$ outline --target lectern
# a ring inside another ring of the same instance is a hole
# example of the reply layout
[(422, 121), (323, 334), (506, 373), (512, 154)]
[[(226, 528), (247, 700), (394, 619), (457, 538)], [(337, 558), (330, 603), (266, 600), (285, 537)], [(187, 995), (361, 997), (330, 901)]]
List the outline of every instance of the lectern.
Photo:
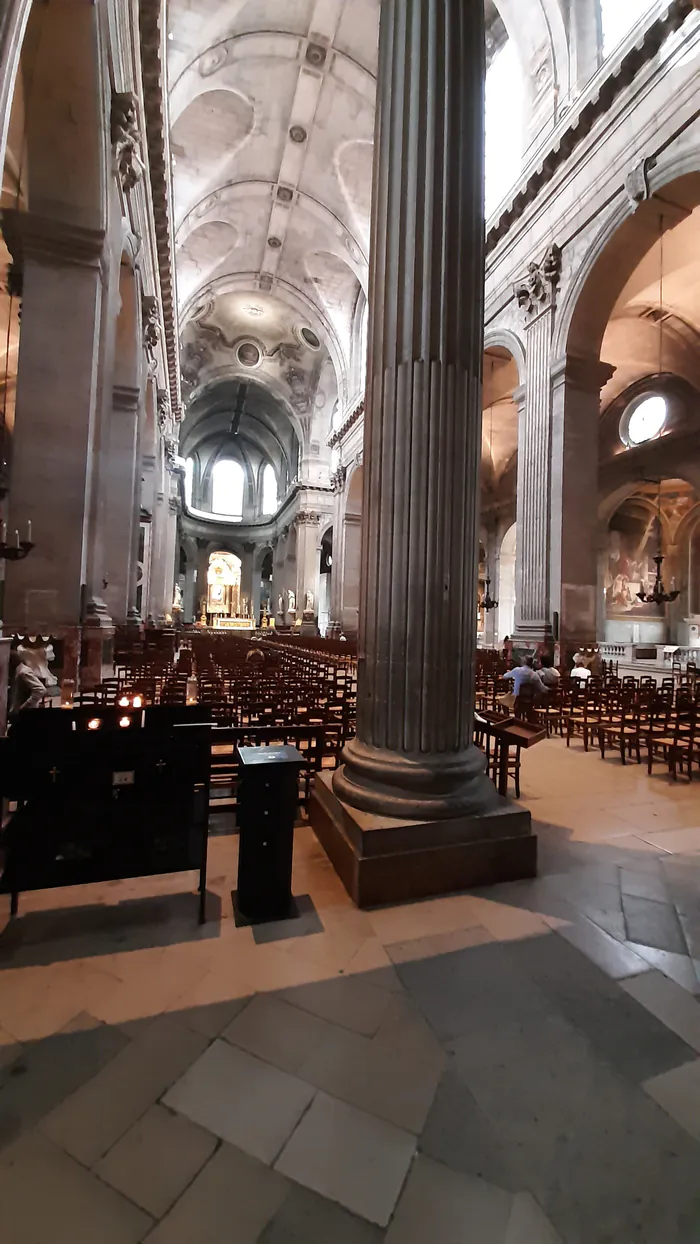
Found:
[(239, 830), (239, 856), (237, 906), (241, 916), (253, 923), (285, 919), (293, 914), (292, 885), (293, 834), (298, 802), (298, 776), (304, 761), (300, 752), (292, 746), (273, 746), (251, 747), (239, 747), (241, 773), (238, 795), (237, 819)]

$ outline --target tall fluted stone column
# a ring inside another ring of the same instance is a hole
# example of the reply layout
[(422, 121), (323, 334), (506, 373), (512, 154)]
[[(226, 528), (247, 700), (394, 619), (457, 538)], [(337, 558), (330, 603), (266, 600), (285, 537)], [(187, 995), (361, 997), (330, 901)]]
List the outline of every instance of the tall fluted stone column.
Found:
[(483, 327), (484, 251), (484, 5), (463, 0), (384, 0), (381, 17), (373, 212), (368, 397), (365, 419), (357, 738), (348, 745), (333, 784), (337, 797), (356, 808), (391, 817), (442, 819), (486, 811), (496, 803), (495, 789), (485, 776), (483, 756), (472, 747)]

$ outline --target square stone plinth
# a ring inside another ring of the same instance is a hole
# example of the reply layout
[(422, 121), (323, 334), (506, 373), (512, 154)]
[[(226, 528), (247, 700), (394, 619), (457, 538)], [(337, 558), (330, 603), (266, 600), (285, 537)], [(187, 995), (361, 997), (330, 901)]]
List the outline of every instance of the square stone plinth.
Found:
[(362, 909), (439, 895), (477, 886), (534, 877), (537, 869), (537, 838), (532, 832), (530, 813), (502, 799), (494, 813), (432, 821), (407, 821), (364, 813), (339, 800), (332, 789), (332, 774), (326, 771), (316, 775), (309, 811), (310, 821), (317, 837), (355, 904)]

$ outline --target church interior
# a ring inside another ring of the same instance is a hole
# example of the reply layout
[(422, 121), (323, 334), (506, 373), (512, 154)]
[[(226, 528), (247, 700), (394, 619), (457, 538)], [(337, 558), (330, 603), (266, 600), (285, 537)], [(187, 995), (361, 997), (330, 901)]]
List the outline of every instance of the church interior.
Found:
[(700, 0), (0, 0), (0, 1242), (18, 1244), (699, 1244), (700, 1232), (700, 196)]

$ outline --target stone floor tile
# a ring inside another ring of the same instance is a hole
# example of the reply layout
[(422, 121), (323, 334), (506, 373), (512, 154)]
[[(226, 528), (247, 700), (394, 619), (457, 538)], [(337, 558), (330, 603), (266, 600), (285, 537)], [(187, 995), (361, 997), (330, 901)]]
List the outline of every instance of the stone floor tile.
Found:
[(677, 913), (672, 905), (645, 898), (624, 894), (623, 899), (623, 911), (625, 919), (626, 939), (632, 942), (644, 944), (651, 947), (677, 954), (687, 954), (688, 950)]
[(700, 983), (696, 974), (693, 962), (687, 954), (683, 955), (661, 950), (629, 941), (628, 945), (633, 951), (675, 982), (692, 994), (700, 995)]
[(339, 1205), (320, 1196), (303, 1187), (294, 1186), (274, 1220), (265, 1228), (257, 1244), (382, 1244), (384, 1233), (380, 1228), (351, 1214)]
[(164, 1104), (249, 1154), (267, 1163), (273, 1162), (315, 1096), (313, 1087), (219, 1039), (190, 1068), (164, 1097)]
[(296, 1007), (273, 995), (258, 994), (222, 1034), (224, 1039), (255, 1056), (291, 1074), (299, 1074), (317, 1047), (331, 1043), (335, 1037), (352, 1036), (349, 1032)]
[(403, 996), (396, 999), (396, 1005), (381, 1025), (373, 1040), (404, 1053), (420, 1058), (433, 1059), (441, 1057), (444, 1053), (443, 1047), (422, 1013), (405, 991)]
[(25, 1244), (134, 1244), (143, 1239), (152, 1224), (150, 1217), (110, 1188), (44, 1137), (35, 1132), (23, 1137), (5, 1150), (0, 1161), (0, 1238), (5, 1239), (5, 1232)]
[(562, 1244), (561, 1240), (533, 1197), (527, 1192), (521, 1192), (515, 1196), (504, 1244)]
[(203, 1051), (208, 1039), (184, 1027), (169, 1016), (162, 1016), (151, 1025), (93, 1078), (48, 1115), (41, 1125), (43, 1133), (85, 1165), (91, 1166), (110, 1149)]
[(257, 1244), (261, 1233), (283, 1204), (289, 1192), (289, 1183), (268, 1167), (224, 1143), (163, 1220), (146, 1238), (148, 1244)]
[(419, 1140), (419, 1151), (431, 1159), (459, 1172), (482, 1179), (499, 1187), (515, 1192), (519, 1190), (521, 1185), (515, 1164), (486, 1115), (477, 1104), (473, 1095), (464, 1080), (449, 1068), (441, 1079), (429, 1114)]
[[(646, 1092), (682, 1127), (695, 1139), (700, 1141), (700, 1059), (647, 1081), (643, 1086)], [(697, 1157), (700, 1162), (700, 1149)]]
[(104, 1157), (94, 1169), (100, 1178), (157, 1219), (165, 1214), (212, 1155), (217, 1146), (216, 1137), (186, 1119), (157, 1104), (149, 1110)]
[(651, 966), (647, 961), (580, 914), (571, 923), (559, 923), (556, 930), (567, 942), (582, 952), (608, 976), (616, 980), (622, 979), (649, 971)]
[[(517, 942), (501, 943), (493, 942), (429, 959), (399, 964), (397, 970), (404, 985), (437, 1035), (445, 1041), (471, 1030), (496, 1027), (516, 1014), (524, 1017), (535, 1014), (546, 1015), (552, 1006), (530, 979), (525, 979), (511, 958), (511, 948), (522, 944)], [(537, 945), (547, 942), (556, 935), (550, 932), (546, 937), (534, 939)]]
[(376, 936), (384, 944), (401, 942), (465, 929), (480, 924), (477, 902), (471, 895), (453, 895), (438, 899), (431, 899), (372, 911), (368, 914)]
[(41, 1041), (25, 1045), (21, 1058), (0, 1070), (0, 1146), (15, 1138), (25, 1129), (35, 1124), (94, 1076), (129, 1044), (126, 1036), (114, 1028), (98, 1022), (91, 1015), (77, 1015), (61, 1032)]
[(394, 1005), (394, 1000), (389, 992), (365, 983), (359, 977), (342, 977), (317, 982), (281, 991), (280, 996), (291, 1004), (331, 1022), (367, 1036), (373, 1036), (387, 1017), (391, 1015)]
[(396, 964), (434, 958), (440, 955), (495, 941), (492, 935), (484, 926), (474, 926), (466, 929), (414, 939), (398, 943), (387, 943), (386, 950), (392, 961)]
[(659, 864), (653, 871), (641, 871), (635, 868), (622, 867), (620, 871), (620, 885), (623, 896), (628, 895), (664, 903), (669, 903), (669, 891), (663, 870)]
[(649, 833), (645, 832), (642, 836), (649, 842), (667, 852), (676, 853), (691, 853), (700, 852), (700, 826), (696, 824), (679, 829), (671, 829), (656, 833)]
[[(507, 903), (496, 901), (490, 898), (478, 898), (478, 913), (481, 919), (481, 923), (493, 939), (500, 941), (518, 940), (523, 938), (547, 935), (549, 931), (547, 926), (539, 914)], [(497, 893), (501, 887), (496, 887)]]
[(447, 1058), (445, 1052), (438, 1046), (416, 1050), (365, 1037), (342, 1029), (329, 1027), (325, 1039), (317, 1041), (299, 1071), (301, 1077), (331, 1095), (415, 1134), (420, 1133), (430, 1108)]
[(403, 993), (403, 988), (387, 951), (380, 941), (376, 937), (371, 937), (366, 940), (345, 969), (345, 975), (361, 976), (363, 983), (399, 994)]
[(414, 1136), (351, 1106), (319, 1093), (276, 1163), (276, 1170), (325, 1197), (337, 1202), (356, 1215), (380, 1226), (388, 1224), (415, 1151), (416, 1141)]
[(221, 1034), (245, 1008), (250, 1000), (249, 995), (239, 998), (197, 1006), (188, 1006), (184, 1009), (175, 1012), (176, 1018), (187, 1027), (208, 1037), (213, 1040)]
[(24, 1048), (23, 1044), (1, 1028), (0, 1029), (0, 1071), (17, 1060), (22, 1053)]
[(645, 974), (622, 982), (622, 988), (673, 1031), (689, 1046), (700, 1055), (700, 1002), (675, 982), (661, 973), (653, 969)]
[(511, 958), (524, 977), (529, 977), (551, 1001), (551, 1013), (563, 1015), (574, 1029), (584, 1034), (599, 1054), (624, 1077), (637, 1083), (692, 1059), (694, 1053), (678, 1036), (638, 1004), (584, 955), (558, 935), (534, 942), (511, 943)]
[(110, 1022), (101, 1013), (101, 1005), (120, 986), (117, 978), (104, 967), (88, 962), (75, 960), (67, 962), (51, 962), (37, 966), (8, 969), (6, 962), (2, 965), (5, 970), (0, 970), (0, 1013), (5, 1030), (17, 1040), (25, 1042), (42, 1040), (65, 1028), (77, 1014), (88, 1012), (98, 1018)]
[(696, 1175), (700, 1158), (700, 1149), (639, 1087), (617, 1075), (583, 1035), (561, 1019), (519, 1021), (515, 1016), (510, 1025), (480, 1036), (460, 1037), (454, 1044), (454, 1071), (463, 1078), (513, 1164), (520, 1189), (529, 1189), (566, 1244), (620, 1244), (627, 1240), (642, 1244), (692, 1244), (700, 1230), (700, 1189)]
[(480, 1244), (504, 1244), (512, 1207), (512, 1198), (510, 1194), (482, 1180), (452, 1171), (420, 1155), (414, 1163), (386, 1239), (387, 1244), (469, 1244), (472, 1240)]

